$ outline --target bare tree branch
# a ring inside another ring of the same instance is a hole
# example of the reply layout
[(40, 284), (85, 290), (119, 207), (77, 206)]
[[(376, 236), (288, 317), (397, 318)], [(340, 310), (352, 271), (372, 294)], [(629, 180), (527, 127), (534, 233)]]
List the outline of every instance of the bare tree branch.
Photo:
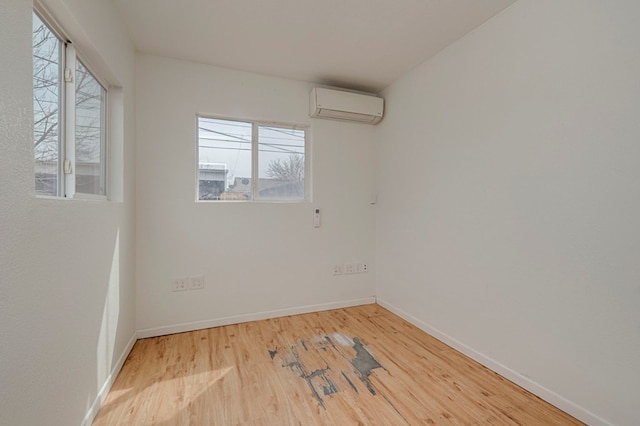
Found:
[(304, 156), (295, 154), (291, 154), (286, 158), (279, 158), (270, 162), (267, 167), (266, 173), (268, 177), (287, 182), (302, 182), (304, 179)]

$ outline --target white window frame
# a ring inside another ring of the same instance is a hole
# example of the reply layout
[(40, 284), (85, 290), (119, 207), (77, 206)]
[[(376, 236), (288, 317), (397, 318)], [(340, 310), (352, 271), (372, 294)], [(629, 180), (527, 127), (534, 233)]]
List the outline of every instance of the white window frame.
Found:
[[(41, 198), (96, 200), (109, 200), (109, 144), (109, 130), (110, 126), (109, 113), (109, 92), (110, 86), (87, 62), (83, 56), (75, 47), (60, 26), (43, 5), (36, 1), (33, 5), (33, 11), (38, 17), (61, 42), (62, 53), (60, 55), (61, 81), (59, 98), (59, 130), (60, 134), (58, 147), (59, 157), (58, 164), (57, 195), (35, 194)], [(76, 61), (80, 61), (94, 79), (101, 85), (105, 92), (105, 98), (101, 106), (101, 135), (100, 152), (101, 158), (100, 167), (101, 173), (100, 177), (104, 188), (104, 194), (96, 194), (77, 192), (76, 183), (76, 86)]]
[[(307, 203), (312, 201), (311, 182), (312, 178), (311, 161), (311, 141), (310, 126), (308, 125), (268, 121), (262, 121), (235, 117), (231, 117), (203, 114), (196, 114), (195, 127), (196, 132), (195, 139), (196, 154), (195, 169), (195, 196), (196, 202), (205, 203)], [(200, 147), (199, 128), (199, 118), (229, 121), (234, 121), (248, 123), (252, 124), (251, 149), (251, 200), (203, 200), (199, 199), (199, 151)], [(259, 169), (259, 144), (258, 129), (263, 126), (268, 127), (277, 127), (285, 129), (298, 130), (302, 130), (305, 132), (304, 155), (304, 197), (299, 199), (263, 198), (257, 197), (259, 178), (254, 178)]]

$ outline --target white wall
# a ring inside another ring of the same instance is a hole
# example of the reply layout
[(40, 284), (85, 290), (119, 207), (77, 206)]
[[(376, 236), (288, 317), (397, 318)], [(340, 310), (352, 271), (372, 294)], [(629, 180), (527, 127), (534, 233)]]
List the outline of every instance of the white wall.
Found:
[[(231, 317), (254, 318), (273, 310), (289, 311), (312, 305), (331, 306), (374, 296), (374, 208), (368, 203), (373, 187), (373, 126), (308, 119), (309, 84), (140, 54), (137, 58), (137, 125), (137, 326), (145, 336), (212, 325)], [(226, 117), (311, 125), (313, 201), (302, 203), (196, 203), (196, 117), (198, 113)], [(205, 274), (205, 290), (173, 293), (169, 290), (171, 277)], [(370, 273), (333, 277), (333, 263), (369, 261)], [(319, 229), (313, 228), (313, 210), (321, 207), (323, 224)]]
[(122, 86), (125, 122), (113, 152), (115, 169), (123, 172), (124, 179), (112, 179), (116, 194), (123, 202), (85, 202), (35, 198), (34, 193), (32, 118), (32, 65), (31, 46), (32, 6), (30, 1), (4, 0), (0, 17), (0, 130), (0, 303), (0, 425), (72, 425), (81, 423), (120, 357), (126, 351), (135, 331), (134, 251), (133, 112), (134, 51), (110, 2), (78, 0), (52, 0), (46, 2), (52, 13), (74, 39), (110, 82)]
[(536, 389), (585, 420), (598, 424), (600, 418), (619, 425), (638, 424), (640, 367), (640, 51), (640, 3), (633, 1), (562, 0), (522, 0), (385, 89), (387, 115), (377, 132), (376, 171), (380, 194), (377, 215), (377, 293), (381, 300), (414, 320), (466, 345), (468, 351), (511, 370), (511, 377)]

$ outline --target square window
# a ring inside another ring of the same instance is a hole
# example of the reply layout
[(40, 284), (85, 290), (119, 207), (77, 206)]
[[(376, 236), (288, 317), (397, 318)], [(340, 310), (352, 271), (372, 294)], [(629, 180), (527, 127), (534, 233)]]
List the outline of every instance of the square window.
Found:
[(198, 117), (198, 200), (204, 201), (213, 200), (305, 200), (306, 171), (305, 164), (306, 130), (282, 125), (265, 125), (253, 122), (227, 120), (203, 117)]

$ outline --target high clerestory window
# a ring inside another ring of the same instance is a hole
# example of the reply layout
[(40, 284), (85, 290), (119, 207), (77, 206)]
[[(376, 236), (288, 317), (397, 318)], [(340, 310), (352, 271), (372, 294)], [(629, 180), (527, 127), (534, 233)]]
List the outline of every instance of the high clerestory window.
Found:
[(254, 200), (287, 201), (305, 200), (306, 196), (305, 184), (308, 180), (305, 154), (307, 147), (307, 130), (300, 127), (204, 117), (197, 117), (198, 171), (197, 199), (202, 201), (215, 200)]
[(107, 148), (107, 86), (90, 70), (74, 47), (63, 35), (61, 30), (52, 25), (44, 14), (36, 10), (33, 14), (33, 81), (35, 190), (38, 195), (65, 197), (89, 197), (106, 198)]

